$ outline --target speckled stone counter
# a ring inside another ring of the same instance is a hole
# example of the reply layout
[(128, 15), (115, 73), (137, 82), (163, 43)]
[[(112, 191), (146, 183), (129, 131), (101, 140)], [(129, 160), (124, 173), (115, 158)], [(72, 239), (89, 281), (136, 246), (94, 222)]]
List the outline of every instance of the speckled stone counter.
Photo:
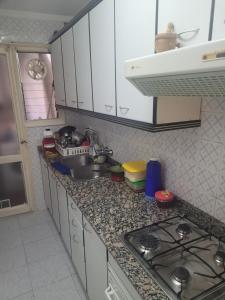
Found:
[[(101, 178), (92, 180), (74, 181), (68, 176), (64, 176), (54, 170), (53, 171), (58, 179), (75, 202), (85, 217), (99, 236), (120, 267), (137, 291), (140, 296), (145, 300), (167, 300), (169, 299), (154, 280), (144, 269), (121, 240), (121, 234), (156, 222), (180, 213), (187, 214), (190, 219), (192, 219), (200, 225), (214, 231), (217, 235), (224, 234), (224, 228), (220, 229), (221, 223), (208, 215), (199, 210), (182, 200), (179, 200), (174, 208), (168, 209), (159, 209), (155, 203), (146, 200), (143, 193), (139, 194), (133, 193), (125, 183), (118, 183), (112, 182), (110, 178)], [(208, 228), (211, 223), (213, 225)]]

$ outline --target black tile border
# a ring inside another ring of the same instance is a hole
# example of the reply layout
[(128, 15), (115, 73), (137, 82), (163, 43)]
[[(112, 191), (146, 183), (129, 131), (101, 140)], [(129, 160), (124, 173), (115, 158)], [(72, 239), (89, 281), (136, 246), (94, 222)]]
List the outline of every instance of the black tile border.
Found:
[(197, 120), (189, 121), (179, 122), (160, 124), (152, 124), (144, 122), (127, 119), (115, 116), (108, 115), (86, 110), (79, 109), (57, 105), (58, 108), (69, 111), (73, 111), (78, 113), (84, 115), (95, 118), (100, 119), (114, 123), (138, 129), (145, 131), (152, 132), (159, 132), (172, 130), (183, 129), (187, 128), (200, 127), (201, 125), (201, 120)]

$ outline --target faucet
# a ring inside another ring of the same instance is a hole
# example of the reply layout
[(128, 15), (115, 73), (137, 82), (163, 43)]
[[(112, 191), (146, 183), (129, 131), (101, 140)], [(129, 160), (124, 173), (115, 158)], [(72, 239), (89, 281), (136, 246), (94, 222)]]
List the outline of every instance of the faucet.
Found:
[(93, 159), (97, 158), (99, 156), (112, 156), (113, 154), (113, 150), (108, 148), (109, 147), (105, 147), (99, 143), (99, 140), (97, 132), (95, 130), (88, 128), (85, 129), (85, 134), (89, 139), (90, 143), (89, 154)]

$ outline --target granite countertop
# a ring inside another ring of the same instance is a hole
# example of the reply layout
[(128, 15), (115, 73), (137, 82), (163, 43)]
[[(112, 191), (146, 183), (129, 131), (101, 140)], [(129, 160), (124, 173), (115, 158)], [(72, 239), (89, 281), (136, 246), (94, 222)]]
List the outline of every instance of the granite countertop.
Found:
[[(155, 202), (151, 202), (146, 200), (143, 193), (136, 194), (124, 183), (111, 182), (111, 179), (106, 177), (97, 179), (73, 181), (69, 176), (62, 175), (54, 169), (52, 169), (55, 175), (75, 202), (87, 220), (99, 236), (107, 248), (138, 293), (144, 300), (167, 300), (169, 299), (159, 286), (144, 269), (121, 240), (121, 234), (153, 223), (178, 214), (187, 214), (189, 218), (196, 222), (200, 225), (209, 229), (215, 234), (219, 236), (224, 234), (224, 227), (220, 228), (222, 224), (218, 221), (182, 200), (177, 200), (175, 207), (168, 209), (159, 209)], [(214, 225), (209, 227), (209, 223)]]

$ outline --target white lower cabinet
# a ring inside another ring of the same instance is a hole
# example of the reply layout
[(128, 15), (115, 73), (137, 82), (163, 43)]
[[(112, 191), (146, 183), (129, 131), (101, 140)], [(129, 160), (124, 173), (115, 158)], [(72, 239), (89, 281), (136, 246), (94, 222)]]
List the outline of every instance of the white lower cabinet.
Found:
[[(69, 214), (70, 230), (71, 242), (72, 260), (78, 274), (82, 283), (84, 289), (86, 290), (86, 276), (85, 263), (84, 244), (84, 240), (83, 227), (82, 220), (81, 218), (81, 223), (79, 217), (76, 215), (81, 214), (81, 213), (74, 202), (71, 198), (72, 197), (68, 196), (68, 208)], [(82, 219), (82, 214), (81, 217)]]
[(84, 232), (85, 250), (86, 266), (87, 288), (87, 293), (90, 300), (105, 300), (105, 295), (104, 293), (107, 287), (107, 251), (105, 246), (99, 238), (85, 218), (83, 216)]
[(49, 172), (50, 177), (49, 175), (50, 188), (52, 204), (52, 216), (54, 220), (58, 231), (60, 232), (60, 223), (59, 206), (58, 198), (57, 187), (57, 180), (53, 173), (50, 170)]
[[(107, 288), (107, 279), (108, 275), (107, 264), (107, 250), (105, 246), (81, 212), (71, 197), (67, 194), (65, 189), (57, 179), (52, 171), (44, 168), (44, 160), (42, 164), (43, 182), (47, 192), (51, 190), (51, 192), (53, 203), (52, 215), (55, 221), (57, 228), (60, 228), (60, 234), (67, 250), (71, 257), (84, 289), (87, 293), (90, 300), (105, 300), (105, 291)], [(49, 187), (46, 183), (49, 176)], [(47, 201), (49, 202), (49, 197)]]
[(47, 207), (51, 215), (52, 215), (52, 206), (50, 190), (49, 174), (47, 164), (44, 160), (45, 159), (41, 158), (41, 163), (42, 179), (43, 183), (44, 197), (46, 204)]
[(114, 258), (109, 253), (108, 270), (108, 286), (106, 290), (105, 291), (105, 295), (107, 300), (141, 300), (141, 298), (135, 289), (132, 285), (128, 280), (126, 276), (121, 270)]
[(61, 230), (61, 236), (63, 240), (65, 245), (68, 252), (69, 253), (71, 254), (70, 232), (69, 220), (68, 211), (68, 203), (66, 190), (64, 188), (61, 184), (62, 183), (58, 183), (57, 186), (58, 195), (59, 207), (60, 220)]

